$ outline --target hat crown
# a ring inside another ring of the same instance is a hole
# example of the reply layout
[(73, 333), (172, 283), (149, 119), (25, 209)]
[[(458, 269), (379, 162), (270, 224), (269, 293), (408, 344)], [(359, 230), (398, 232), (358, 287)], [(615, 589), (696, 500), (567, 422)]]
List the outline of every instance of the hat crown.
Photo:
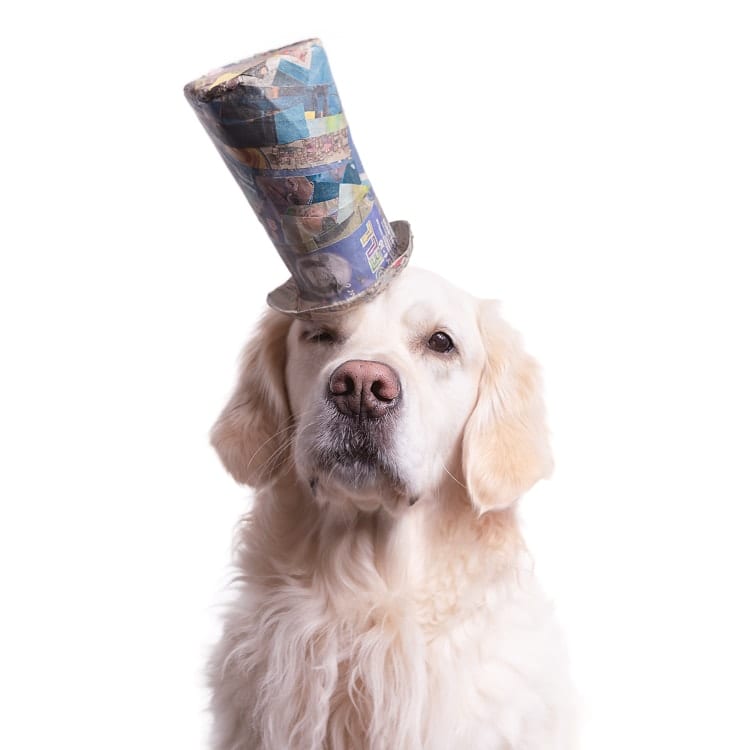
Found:
[(222, 67), (186, 85), (185, 94), (289, 270), (293, 279), (268, 297), (270, 305), (291, 313), (335, 308), (375, 293), (385, 278), (403, 266), (410, 250), (410, 231), (398, 230), (398, 237), (384, 215), (355, 148), (325, 52), (318, 39), (310, 39)]

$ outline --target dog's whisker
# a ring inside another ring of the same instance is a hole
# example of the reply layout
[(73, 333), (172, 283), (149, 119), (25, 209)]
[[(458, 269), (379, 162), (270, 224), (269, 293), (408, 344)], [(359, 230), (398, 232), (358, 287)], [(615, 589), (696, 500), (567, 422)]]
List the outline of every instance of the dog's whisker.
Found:
[[(248, 470), (255, 459), (266, 446), (281, 435), (296, 429), (298, 419), (312, 413), (314, 409), (308, 409), (299, 416), (291, 415), (286, 419), (284, 423), (293, 422), (278, 430), (265, 440), (261, 444), (254, 452), (247, 463)], [(260, 474), (265, 469), (267, 461), (258, 470)], [(275, 450), (273, 455), (277, 454)]]
[(293, 423), (292, 425), (279, 429), (261, 443), (251, 456), (247, 462), (247, 468), (251, 467), (254, 460), (268, 444), (278, 438), (278, 436), (290, 430), (294, 429), (295, 425)]
[(468, 490), (467, 486), (454, 476), (450, 471), (445, 465), (444, 461), (441, 458), (440, 462), (443, 469), (448, 476), (457, 484), (465, 490)]
[[(271, 453), (257, 470), (260, 475), (264, 474), (267, 469), (273, 465), (280, 454), (286, 453), (284, 461), (276, 468), (282, 469), (283, 468), (287, 471), (293, 467), (293, 458), (292, 453), (289, 449), (293, 446), (295, 439), (307, 429), (317, 424), (317, 421), (312, 421), (307, 424), (300, 427), (295, 433), (285, 440)], [(296, 424), (275, 433), (275, 437), (279, 436), (283, 433), (288, 432), (292, 429), (297, 430)], [(284, 465), (289, 461), (289, 466)]]

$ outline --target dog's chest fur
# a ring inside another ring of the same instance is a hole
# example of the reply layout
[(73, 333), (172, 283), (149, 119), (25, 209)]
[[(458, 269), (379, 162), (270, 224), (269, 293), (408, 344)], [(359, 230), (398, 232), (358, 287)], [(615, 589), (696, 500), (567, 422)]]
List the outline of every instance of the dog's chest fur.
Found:
[(226, 619), (225, 635), (216, 652), (213, 665), (217, 739), (215, 746), (223, 750), (321, 748), (329, 750), (438, 750), (465, 747), (492, 750), (520, 747), (536, 731), (540, 742), (522, 746), (555, 750), (561, 743), (564, 691), (560, 643), (547, 605), (523, 564), (522, 546), (512, 514), (490, 514), (478, 520), (444, 497), (439, 514), (426, 502), (396, 522), (382, 513), (334, 521), (312, 503), (283, 508), (283, 500), (260, 497), (243, 537), (241, 596)]

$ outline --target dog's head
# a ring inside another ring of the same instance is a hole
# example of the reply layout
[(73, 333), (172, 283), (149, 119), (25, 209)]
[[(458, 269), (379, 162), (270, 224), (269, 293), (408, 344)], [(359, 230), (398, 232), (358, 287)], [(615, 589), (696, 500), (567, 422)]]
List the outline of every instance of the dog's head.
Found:
[(434, 275), (410, 267), (374, 300), (344, 313), (321, 316), (311, 321), (293, 320), (272, 311), (268, 312), (245, 352), (238, 387), (213, 428), (212, 441), (225, 465), (238, 482), (259, 487), (293, 471), (320, 503), (344, 502), (369, 511), (382, 505), (397, 514), (421, 498), (437, 492), (444, 481), (465, 486), (469, 499), (480, 512), (506, 507), (551, 470), (551, 462), (536, 363), (522, 350), (518, 335), (500, 318), (495, 303), (477, 300)]

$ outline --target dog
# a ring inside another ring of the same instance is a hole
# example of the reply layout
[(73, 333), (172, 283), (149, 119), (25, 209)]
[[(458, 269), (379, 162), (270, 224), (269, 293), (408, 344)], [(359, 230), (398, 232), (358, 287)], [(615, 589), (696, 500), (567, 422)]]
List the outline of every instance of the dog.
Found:
[(244, 353), (237, 387), (212, 430), (212, 443), (226, 468), (237, 481), (257, 490), (253, 508), (239, 526), (237, 597), (226, 613), (223, 635), (209, 665), (216, 750), (571, 750), (573, 713), (564, 644), (551, 607), (535, 581), (516, 517), (517, 499), (552, 469), (537, 363), (523, 351), (518, 334), (502, 320), (495, 302), (477, 300), (432, 273), (407, 267), (380, 295), (350, 310), (295, 319), (268, 310)]

